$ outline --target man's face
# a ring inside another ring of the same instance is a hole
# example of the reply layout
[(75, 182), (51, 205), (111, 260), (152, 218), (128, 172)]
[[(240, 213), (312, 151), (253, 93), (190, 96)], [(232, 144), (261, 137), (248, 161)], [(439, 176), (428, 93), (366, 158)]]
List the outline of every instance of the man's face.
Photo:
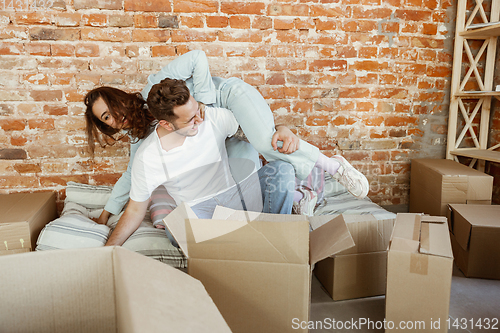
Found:
[(203, 120), (200, 107), (197, 101), (191, 95), (187, 103), (181, 106), (177, 106), (173, 108), (174, 113), (177, 117), (171, 124), (177, 134), (184, 136), (193, 136), (197, 134), (199, 125), (203, 122)]

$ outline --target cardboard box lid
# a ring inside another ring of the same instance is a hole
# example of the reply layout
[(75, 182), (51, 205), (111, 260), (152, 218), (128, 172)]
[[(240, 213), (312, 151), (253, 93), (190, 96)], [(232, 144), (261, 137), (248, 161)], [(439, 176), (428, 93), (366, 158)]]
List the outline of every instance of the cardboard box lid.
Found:
[(314, 231), (309, 234), (309, 222), (305, 216), (298, 215), (268, 214), (255, 212), (237, 211), (222, 207), (217, 207), (212, 220), (204, 220), (193, 218), (194, 213), (186, 204), (181, 204), (170, 214), (163, 221), (174, 236), (187, 257), (202, 259), (237, 260), (279, 263), (312, 264), (331, 255), (354, 245), (353, 241), (342, 218), (337, 218)]
[(450, 242), (442, 239), (449, 239), (449, 235), (447, 223), (447, 219), (444, 217), (426, 216), (418, 214), (406, 213), (399, 213), (397, 215), (389, 248), (390, 251), (396, 251), (425, 254), (444, 257), (453, 258)]
[(500, 205), (482, 205), (460, 204), (450, 204), (449, 206), (453, 213), (450, 218), (454, 219), (451, 222), (453, 229), (452, 231), (455, 236), (457, 241), (464, 250), (468, 249), (469, 242), (472, 230), (475, 228), (500, 228)]
[(50, 197), (55, 195), (54, 192), (37, 192), (35, 193), (15, 193), (4, 195), (0, 195), (0, 223), (30, 222), (30, 218), (35, 217), (37, 212), (44, 206)]
[(201, 283), (183, 272), (157, 261), (120, 247), (103, 247), (99, 248), (34, 252), (0, 257), (2, 273), (0, 313), (2, 318), (2, 331), (15, 332), (162, 332), (230, 332), (229, 328)]

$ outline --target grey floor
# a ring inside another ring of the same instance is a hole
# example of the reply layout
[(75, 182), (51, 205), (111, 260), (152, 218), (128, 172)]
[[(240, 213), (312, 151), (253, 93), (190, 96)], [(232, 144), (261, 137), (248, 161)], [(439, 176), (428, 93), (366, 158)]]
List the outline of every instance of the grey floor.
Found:
[[(468, 329), (452, 328), (448, 332), (500, 332), (500, 280), (493, 280), (466, 278), (458, 268), (454, 266), (452, 281), (449, 315), (452, 322), (456, 319), (462, 320), (467, 319)], [(375, 322), (384, 320), (385, 312), (385, 297), (381, 296), (341, 301), (333, 301), (317, 279), (313, 275), (311, 295), (311, 310), (310, 321), (322, 321), (326, 318), (345, 321), (357, 320), (361, 318)], [(470, 329), (470, 318), (475, 320), (487, 318), (491, 319), (496, 318), (496, 329)], [(321, 329), (309, 330), (313, 332), (383, 332), (383, 330), (367, 329), (365, 325), (363, 329), (336, 330), (328, 329)], [(396, 212), (404, 211), (404, 207), (399, 207)]]

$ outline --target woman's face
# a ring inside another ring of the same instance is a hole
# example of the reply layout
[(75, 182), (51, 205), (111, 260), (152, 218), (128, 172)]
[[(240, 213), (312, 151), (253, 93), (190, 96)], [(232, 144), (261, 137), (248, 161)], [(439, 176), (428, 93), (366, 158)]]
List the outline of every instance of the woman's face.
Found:
[(100, 96), (95, 102), (92, 107), (92, 111), (95, 116), (102, 122), (111, 127), (118, 130), (126, 128), (127, 120), (124, 115), (123, 118), (119, 120), (115, 119), (109, 110), (107, 105)]

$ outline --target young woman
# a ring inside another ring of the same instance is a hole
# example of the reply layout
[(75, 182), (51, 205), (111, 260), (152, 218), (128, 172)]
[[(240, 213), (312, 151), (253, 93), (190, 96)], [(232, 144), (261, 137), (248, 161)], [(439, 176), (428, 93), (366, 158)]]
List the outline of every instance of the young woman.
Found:
[[(293, 165), (296, 176), (300, 179), (306, 178), (314, 167), (319, 167), (331, 174), (354, 195), (360, 198), (367, 196), (369, 185), (366, 177), (356, 170), (341, 156), (327, 157), (321, 153), (318, 148), (296, 137), (290, 130), (283, 126), (275, 126), (272, 112), (263, 97), (256, 89), (237, 78), (222, 79), (210, 75), (207, 58), (204, 52), (196, 50), (188, 52), (172, 61), (158, 73), (150, 75), (146, 86), (141, 93), (129, 94), (118, 89), (107, 87), (96, 88), (85, 96), (88, 143), (93, 152), (95, 139), (102, 145), (122, 131), (126, 132), (132, 139), (129, 165), (126, 171), (115, 185), (112, 194), (99, 219), (99, 223), (105, 223), (111, 214), (119, 214), (129, 198), (131, 165), (136, 151), (142, 141), (150, 132), (154, 119), (147, 110), (145, 101), (153, 85), (158, 83), (165, 78), (184, 80), (194, 98), (200, 103), (226, 108), (232, 111), (243, 132), (253, 147), (235, 142), (235, 147), (228, 147), (229, 157), (247, 157), (254, 148), (268, 161), (281, 159)], [(295, 201), (307, 206), (312, 198), (310, 193), (305, 193), (303, 198), (298, 197)], [(279, 147), (277, 142), (282, 142), (283, 146)]]

